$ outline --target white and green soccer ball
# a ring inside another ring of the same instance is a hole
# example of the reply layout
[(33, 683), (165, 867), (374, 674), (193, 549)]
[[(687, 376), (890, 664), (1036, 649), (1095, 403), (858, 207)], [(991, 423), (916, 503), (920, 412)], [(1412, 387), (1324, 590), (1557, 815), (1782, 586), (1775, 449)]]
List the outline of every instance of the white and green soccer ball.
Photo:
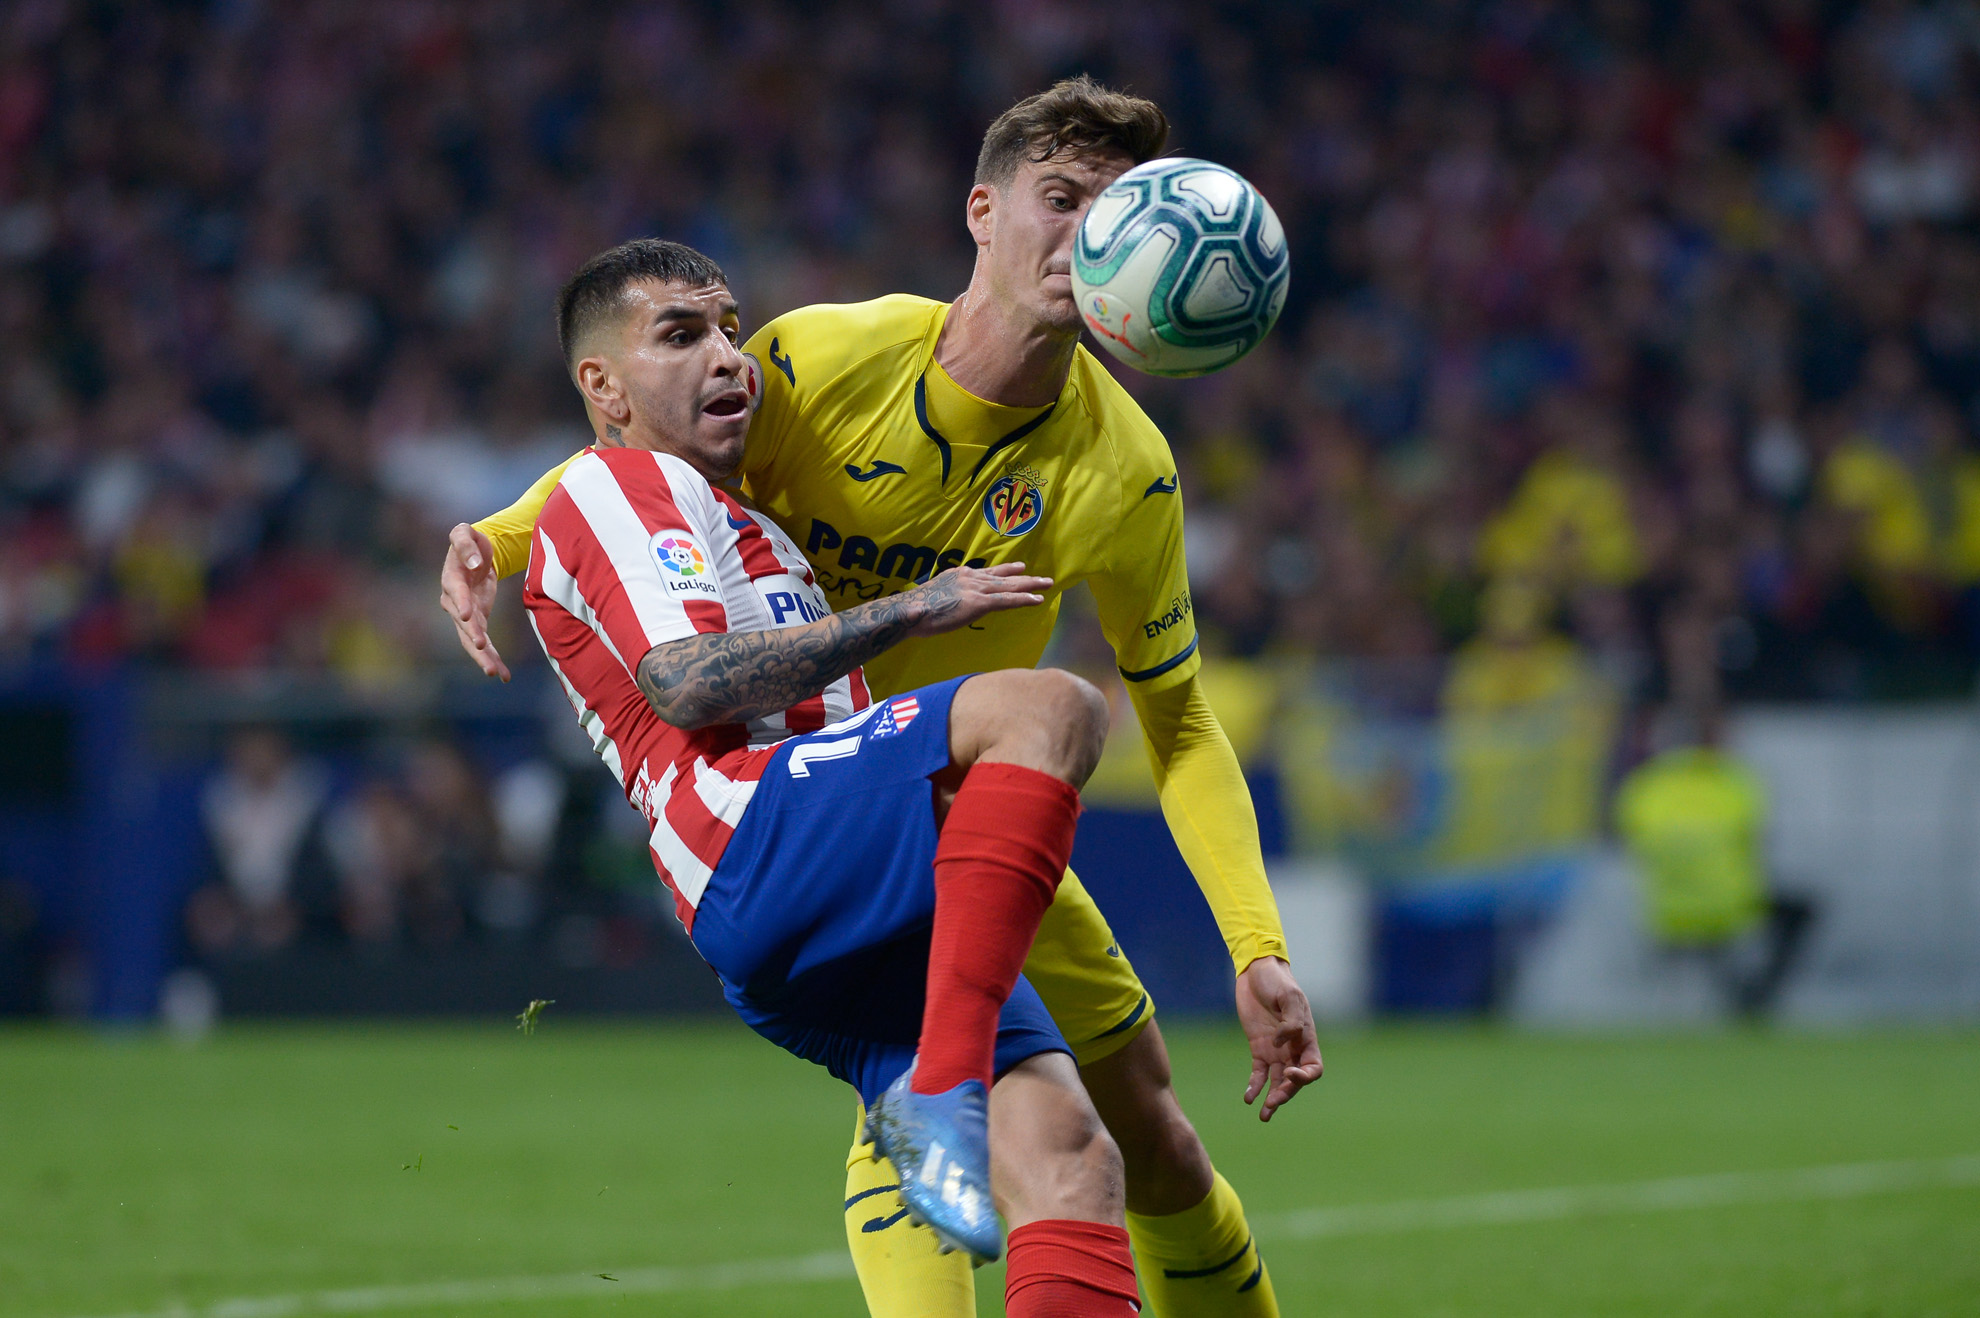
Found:
[(1197, 158), (1166, 158), (1147, 162), (1122, 174), (1092, 202), (1075, 239), (1071, 274), (1081, 317), (1100, 343), (1121, 361), (1146, 373), (1168, 377), (1196, 376), (1216, 371), (1243, 357), (1269, 332), (1284, 305), (1289, 279), (1289, 257), (1283, 227), (1268, 203), (1249, 182), (1229, 168)]

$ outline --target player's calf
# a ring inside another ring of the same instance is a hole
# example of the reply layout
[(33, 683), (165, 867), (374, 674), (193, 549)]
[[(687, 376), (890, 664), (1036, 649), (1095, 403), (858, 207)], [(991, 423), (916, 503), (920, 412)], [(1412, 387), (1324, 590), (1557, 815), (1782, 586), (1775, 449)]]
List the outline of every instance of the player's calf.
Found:
[(1137, 1214), (1158, 1216), (1180, 1212), (1202, 1202), (1211, 1193), (1215, 1174), (1209, 1156), (1174, 1093), (1168, 1056), (1158, 1024), (1152, 1021), (1122, 1050), (1081, 1068), (1081, 1078), (1087, 1092), (1119, 1144), (1128, 1175), (1128, 1207)]
[(1033, 1221), (1060, 1219), (1121, 1225), (1124, 1221), (1124, 1173), (1121, 1153), (1081, 1083), (1078, 1068), (1066, 1053), (1043, 1053), (1030, 1058), (1000, 1077), (991, 1095), (991, 1144), (993, 1187), (998, 1207), (1013, 1230)]

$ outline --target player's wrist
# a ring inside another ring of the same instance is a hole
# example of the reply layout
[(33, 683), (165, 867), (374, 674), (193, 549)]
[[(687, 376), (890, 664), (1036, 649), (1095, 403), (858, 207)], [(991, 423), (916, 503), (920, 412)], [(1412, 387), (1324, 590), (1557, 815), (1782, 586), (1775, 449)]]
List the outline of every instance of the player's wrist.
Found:
[(1238, 978), (1241, 983), (1249, 983), (1256, 989), (1275, 991), (1285, 985), (1294, 983), (1289, 963), (1280, 955), (1268, 954), (1252, 959), (1239, 974)]
[(1237, 975), (1241, 977), (1260, 961), (1273, 960), (1290, 969), (1289, 951), (1283, 937), (1267, 934), (1255, 934), (1240, 940), (1233, 950), (1233, 962)]

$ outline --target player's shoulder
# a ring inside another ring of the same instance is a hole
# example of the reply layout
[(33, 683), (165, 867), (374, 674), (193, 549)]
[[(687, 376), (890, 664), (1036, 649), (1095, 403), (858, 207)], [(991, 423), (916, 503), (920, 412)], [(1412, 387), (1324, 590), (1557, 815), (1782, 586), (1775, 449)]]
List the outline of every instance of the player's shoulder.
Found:
[(577, 496), (602, 482), (610, 482), (633, 504), (658, 496), (674, 501), (714, 501), (712, 484), (686, 461), (671, 454), (635, 448), (614, 448), (596, 447), (578, 455), (569, 463), (558, 483), (559, 488)]
[(1109, 449), (1120, 471), (1123, 484), (1137, 498), (1157, 491), (1153, 488), (1158, 482), (1167, 483), (1167, 493), (1173, 493), (1176, 463), (1166, 437), (1119, 381), (1082, 345), (1076, 349), (1072, 378), (1078, 405), (1083, 408), (1097, 438)]
[(751, 337), (748, 347), (770, 368), (783, 373), (793, 388), (812, 390), (872, 357), (890, 352), (914, 352), (925, 339), (943, 303), (914, 295), (894, 294), (859, 303), (819, 304), (794, 309), (769, 321)]

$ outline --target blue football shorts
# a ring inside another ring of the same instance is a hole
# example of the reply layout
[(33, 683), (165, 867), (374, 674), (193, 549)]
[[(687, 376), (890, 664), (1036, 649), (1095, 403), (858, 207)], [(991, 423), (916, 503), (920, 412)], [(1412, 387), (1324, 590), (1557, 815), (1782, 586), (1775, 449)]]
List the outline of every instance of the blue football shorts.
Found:
[[(851, 719), (780, 743), (696, 908), (692, 941), (721, 978), (728, 1001), (758, 1033), (853, 1085), (868, 1106), (910, 1065), (921, 1026), (934, 902), (933, 864), (938, 834), (931, 777), (949, 766), (949, 707), (962, 677), (879, 701)], [(1031, 984), (1020, 978), (1001, 1016), (994, 1057), (997, 1075), (1040, 1052), (1071, 1052)]]

